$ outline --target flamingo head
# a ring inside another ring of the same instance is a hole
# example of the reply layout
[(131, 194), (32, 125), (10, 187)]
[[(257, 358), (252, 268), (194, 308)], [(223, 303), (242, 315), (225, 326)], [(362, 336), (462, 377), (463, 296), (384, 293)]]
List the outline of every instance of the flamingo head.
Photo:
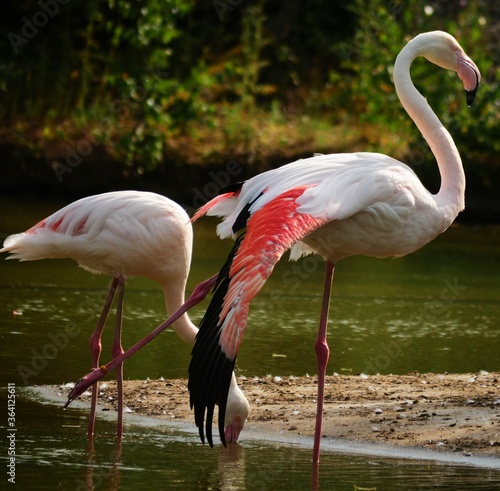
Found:
[(420, 53), (433, 63), (443, 68), (457, 72), (457, 73), (463, 84), (466, 92), (466, 100), (469, 107), (473, 103), (481, 78), (480, 70), (468, 55), (464, 51), (455, 38), (446, 32), (437, 31), (421, 34), (413, 39), (418, 42), (420, 49)]
[(231, 442), (236, 443), (247, 419), (249, 412), (250, 406), (241, 389), (234, 382), (231, 387), (228, 397), (226, 408), (224, 424), (225, 428), (225, 437), (226, 443)]
[(225, 427), (225, 439), (226, 443), (232, 442), (233, 443), (237, 443), (240, 434), (243, 428), (245, 421), (239, 415), (235, 415), (233, 423)]

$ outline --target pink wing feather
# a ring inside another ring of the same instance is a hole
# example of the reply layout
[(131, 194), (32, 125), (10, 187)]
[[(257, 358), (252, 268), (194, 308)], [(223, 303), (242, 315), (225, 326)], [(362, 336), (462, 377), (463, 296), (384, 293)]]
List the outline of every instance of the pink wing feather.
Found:
[(192, 222), (196, 221), (197, 219), (206, 214), (209, 214), (209, 212), (213, 207), (222, 202), (226, 201), (231, 198), (238, 196), (239, 192), (230, 192), (219, 195), (212, 199), (204, 205), (198, 209), (191, 219)]
[[(225, 445), (224, 420), (228, 392), (236, 357), (247, 323), (250, 302), (263, 286), (277, 262), (286, 250), (326, 222), (327, 218), (318, 218), (308, 214), (298, 212), (297, 198), (303, 194), (309, 186), (300, 186), (285, 191), (253, 211), (249, 211), (253, 198), (243, 203), (243, 211), (236, 215), (231, 227), (233, 234), (239, 234), (227, 261), (221, 270), (211, 302), (200, 325), (189, 368), (190, 407), (194, 408), (195, 420), (202, 442), (205, 430), (208, 442), (212, 445), (212, 422), (215, 405), (219, 405), (218, 423), (221, 440)], [(238, 200), (234, 193), (228, 193), (206, 204), (195, 217), (208, 212), (230, 212)]]
[(260, 290), (283, 254), (294, 244), (313, 231), (324, 224), (327, 220), (298, 212), (296, 200), (309, 186), (300, 186), (292, 189), (280, 195), (253, 213), (247, 223), (247, 232), (230, 268), (230, 284), (223, 305), (219, 319), (222, 328), (220, 340), (220, 344), (224, 352), (229, 359), (235, 359), (245, 330), (250, 302)]

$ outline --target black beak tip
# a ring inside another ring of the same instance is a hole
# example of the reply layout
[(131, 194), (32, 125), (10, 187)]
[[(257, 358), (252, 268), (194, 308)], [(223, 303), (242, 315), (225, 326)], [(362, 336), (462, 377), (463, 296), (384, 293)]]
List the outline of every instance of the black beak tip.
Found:
[(466, 91), (466, 102), (468, 107), (470, 107), (474, 102), (478, 87), (474, 88), (476, 89), (470, 91)]

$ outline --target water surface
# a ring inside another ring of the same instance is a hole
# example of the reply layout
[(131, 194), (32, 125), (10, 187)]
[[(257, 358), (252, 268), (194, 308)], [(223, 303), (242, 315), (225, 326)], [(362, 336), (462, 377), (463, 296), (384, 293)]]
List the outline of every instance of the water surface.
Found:
[[(17, 384), (18, 477), (26, 489), (83, 489), (86, 481), (98, 489), (199, 489), (309, 489), (311, 450), (289, 445), (244, 440), (235, 453), (201, 446), (196, 435), (165, 429), (128, 428), (119, 457), (114, 442), (114, 423), (102, 422), (94, 450), (89, 452), (84, 437), (87, 411), (41, 405), (23, 394), (23, 385), (60, 384), (76, 380), (89, 369), (88, 341), (110, 283), (107, 277), (89, 275), (70, 260), (52, 260), (22, 263), (0, 259), (1, 352), (2, 358), (1, 385), (3, 402), (8, 382)], [(500, 227), (455, 226), (419, 252), (401, 259), (381, 260), (358, 257), (339, 262), (335, 275), (329, 329), (331, 353), (328, 373), (470, 372), (499, 370), (500, 336), (498, 326), (500, 315)], [(302, 375), (316, 372), (313, 348), (319, 315), (324, 264), (322, 260), (310, 256), (295, 264), (282, 260), (251, 307), (248, 328), (237, 360), (240, 375)], [(498, 471), (460, 465), (325, 453), (322, 459), (321, 489), (351, 489), (355, 486), (382, 489), (494, 489), (500, 485)], [(190, 349), (168, 330), (125, 365), (125, 378), (186, 377)], [(124, 346), (128, 346), (159, 324), (165, 316), (162, 292), (157, 284), (140, 277), (128, 281), (125, 297)], [(206, 218), (195, 225), (195, 246), (192, 273), (187, 289), (218, 271), (232, 243), (215, 238), (215, 221)], [(0, 210), (0, 231), (4, 236), (24, 230), (64, 204), (2, 198)], [(111, 327), (106, 329), (102, 362), (109, 361)], [(194, 322), (201, 320), (207, 302), (191, 311)]]
[[(114, 440), (115, 425), (107, 420), (98, 420), (96, 441), (93, 447), (89, 447), (84, 436), (87, 412), (73, 409), (66, 411), (35, 402), (19, 394), (16, 471), (16, 484), (20, 489), (123, 490), (188, 490), (193, 489), (231, 491), (258, 490), (305, 490), (311, 488), (311, 450), (300, 446), (273, 442), (265, 444), (260, 441), (245, 440), (242, 444), (225, 449), (219, 445), (212, 449), (199, 443), (195, 433), (169, 429), (163, 425), (150, 428), (139, 426), (127, 426), (123, 443), (118, 446)], [(382, 490), (492, 490), (500, 487), (500, 470), (424, 460), (414, 460), (329, 452), (323, 452), (321, 463), (320, 488), (326, 490), (353, 491), (354, 487)]]

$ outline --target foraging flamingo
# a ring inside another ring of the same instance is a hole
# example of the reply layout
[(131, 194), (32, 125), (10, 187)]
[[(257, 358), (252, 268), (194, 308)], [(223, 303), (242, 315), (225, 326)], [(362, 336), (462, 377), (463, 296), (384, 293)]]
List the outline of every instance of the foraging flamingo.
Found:
[[(118, 298), (114, 339), (112, 345), (112, 353), (115, 358), (123, 353), (121, 342), (122, 316), (125, 278), (133, 276), (144, 276), (160, 283), (163, 288), (166, 307), (169, 312), (175, 312), (184, 302), (184, 294), (191, 261), (193, 232), (188, 216), (181, 206), (167, 198), (154, 193), (133, 191), (117, 191), (83, 198), (63, 208), (23, 233), (9, 236), (0, 252), (7, 252), (11, 254), (7, 259), (26, 261), (50, 258), (72, 258), (87, 271), (107, 274), (113, 277), (111, 287), (103, 309), (90, 340), (93, 370), (98, 369), (101, 350), (101, 336), (115, 293)], [(230, 396), (232, 404), (228, 411), (226, 428), (228, 436), (236, 441), (248, 415), (249, 405), (233, 376)], [(193, 345), (198, 330), (186, 314), (182, 314), (172, 326), (181, 339)], [(118, 419), (117, 436), (121, 439), (123, 428), (123, 362), (116, 366), (118, 398)], [(92, 397), (88, 436), (92, 437), (94, 432), (97, 397), (97, 383), (95, 383)]]
[(343, 258), (358, 254), (379, 258), (398, 257), (414, 252), (446, 230), (464, 207), (465, 176), (458, 151), (452, 139), (424, 98), (415, 88), (410, 77), (410, 66), (415, 57), (422, 56), (440, 67), (457, 72), (464, 86), (468, 105), (472, 104), (480, 81), (480, 72), (453, 37), (445, 32), (436, 31), (418, 35), (403, 48), (396, 60), (393, 74), (396, 91), (403, 106), (428, 143), (436, 158), (442, 180), (439, 192), (435, 196), (428, 192), (410, 167), (388, 156), (375, 153), (361, 153), (320, 155), (294, 162), (258, 175), (214, 198), (197, 212), (194, 219), (206, 214), (225, 217), (216, 229), (220, 238), (233, 237), (235, 244), (218, 277), (211, 302), (201, 324), (193, 350), (189, 371), (190, 402), (202, 442), (205, 430), (208, 443), (212, 446), (212, 421), (215, 403), (219, 404), (219, 430), (221, 441), (225, 443), (223, 414), (235, 361), (246, 327), (250, 301), (259, 291), (286, 250), (291, 249), (290, 260), (312, 253), (320, 254), (326, 261), (323, 301), (315, 349), (318, 363), (318, 393), (313, 455), (314, 468), (318, 467), (322, 421), (325, 374), (329, 353), (326, 335), (331, 286), (336, 262)]

